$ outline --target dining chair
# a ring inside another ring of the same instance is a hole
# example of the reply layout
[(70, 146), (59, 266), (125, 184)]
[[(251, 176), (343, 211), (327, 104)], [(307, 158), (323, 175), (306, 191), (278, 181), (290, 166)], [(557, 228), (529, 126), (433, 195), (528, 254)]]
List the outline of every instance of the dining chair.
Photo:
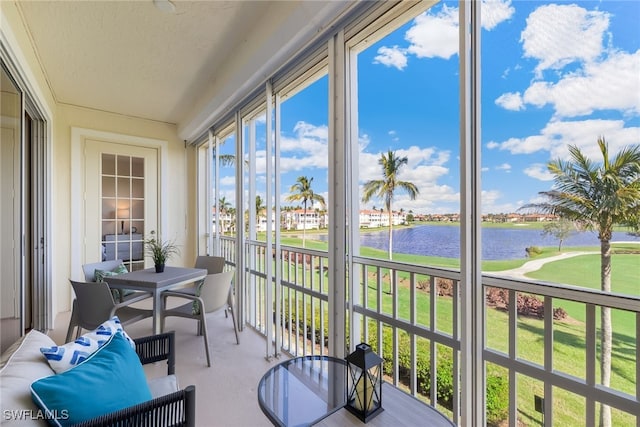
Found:
[[(99, 275), (103, 276), (103, 280), (119, 271), (123, 273), (122, 269), (126, 270), (123, 261), (121, 259), (117, 259), (85, 264), (83, 266), (83, 270), (85, 278), (85, 282), (97, 282), (96, 272), (99, 272)], [(139, 297), (144, 294), (148, 297), (152, 297), (152, 293), (148, 292), (123, 289), (113, 289), (111, 290), (115, 300), (120, 303), (127, 301), (130, 299)]]
[[(193, 295), (182, 290), (170, 290), (163, 292), (163, 310), (161, 314), (161, 331), (165, 330), (165, 317), (174, 316), (198, 320), (197, 335), (203, 335), (207, 361), (207, 365), (211, 367), (206, 315), (221, 310), (230, 310), (237, 344), (239, 344), (238, 328), (235, 316), (235, 299), (233, 294), (232, 283), (235, 271), (231, 270), (207, 275), (200, 286), (194, 289)], [(181, 298), (189, 302), (167, 309), (167, 301), (169, 297)]]
[(143, 309), (129, 306), (132, 304), (148, 298), (145, 294), (134, 298), (130, 298), (126, 301), (121, 303), (115, 303), (111, 290), (106, 282), (95, 282), (95, 283), (70, 280), (72, 286), (76, 297), (73, 302), (72, 314), (67, 333), (65, 342), (71, 341), (74, 328), (77, 328), (76, 338), (80, 336), (82, 329), (91, 330), (95, 329), (107, 320), (117, 315), (122, 325), (128, 324), (142, 320), (153, 315), (153, 310)]
[(223, 272), (226, 261), (224, 257), (220, 256), (197, 256), (194, 268), (200, 268), (208, 270), (208, 274), (212, 274), (219, 273)]

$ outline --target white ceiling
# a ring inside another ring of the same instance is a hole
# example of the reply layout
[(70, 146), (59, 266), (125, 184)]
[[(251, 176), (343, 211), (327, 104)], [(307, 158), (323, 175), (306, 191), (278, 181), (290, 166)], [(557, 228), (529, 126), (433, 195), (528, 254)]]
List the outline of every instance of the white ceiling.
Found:
[(151, 0), (136, 1), (20, 1), (18, 5), (52, 92), (57, 102), (176, 124), (183, 139), (195, 138), (206, 124), (201, 122), (210, 119), (243, 90), (262, 81), (285, 59), (296, 52), (350, 6), (350, 2), (289, 0), (283, 1), (175, 1), (175, 13), (164, 12), (155, 7)]

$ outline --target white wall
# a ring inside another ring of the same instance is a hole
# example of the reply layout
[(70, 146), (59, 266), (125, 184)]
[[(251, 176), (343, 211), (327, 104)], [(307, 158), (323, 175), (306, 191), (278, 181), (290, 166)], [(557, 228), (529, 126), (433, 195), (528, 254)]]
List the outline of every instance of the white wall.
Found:
[[(54, 314), (69, 310), (72, 297), (68, 279), (72, 276), (70, 269), (71, 259), (80, 255), (71, 251), (71, 210), (77, 208), (71, 205), (71, 176), (75, 166), (71, 161), (71, 127), (77, 127), (168, 141), (166, 169), (161, 172), (167, 179), (160, 180), (167, 184), (161, 190), (167, 208), (163, 216), (167, 234), (179, 236), (177, 242), (181, 247), (181, 256), (175, 259), (175, 265), (191, 265), (195, 256), (195, 221), (195, 149), (186, 147), (178, 137), (176, 125), (126, 116), (120, 114), (99, 111), (58, 103), (48, 86), (14, 3), (2, 1), (0, 6), (2, 39), (17, 63), (23, 78), (28, 82), (32, 92), (46, 112), (49, 130), (51, 181), (51, 211), (52, 236), (49, 248), (51, 256), (51, 286), (53, 298), (51, 310)], [(127, 94), (122, 93), (122, 103), (126, 102)]]

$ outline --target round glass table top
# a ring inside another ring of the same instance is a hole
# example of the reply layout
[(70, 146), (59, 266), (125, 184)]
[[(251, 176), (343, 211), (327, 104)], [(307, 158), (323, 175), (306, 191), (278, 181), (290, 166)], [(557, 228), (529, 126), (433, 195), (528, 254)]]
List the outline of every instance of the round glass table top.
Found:
[(331, 414), (345, 405), (346, 399), (345, 385), (347, 372), (345, 360), (326, 356), (304, 356), (285, 361), (269, 369), (260, 381), (258, 387), (258, 398), (261, 409), (274, 424), (280, 426), (304, 426), (312, 424)]

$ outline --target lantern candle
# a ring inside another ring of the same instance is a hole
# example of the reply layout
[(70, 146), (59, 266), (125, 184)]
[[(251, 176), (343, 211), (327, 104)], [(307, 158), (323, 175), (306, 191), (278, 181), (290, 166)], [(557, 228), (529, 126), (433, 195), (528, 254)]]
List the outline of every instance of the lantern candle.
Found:
[(346, 393), (346, 403), (345, 408), (356, 416), (365, 423), (384, 410), (381, 405), (382, 393), (382, 365), (383, 359), (373, 352), (371, 348), (368, 344), (362, 343), (356, 346), (356, 350), (346, 358), (347, 364), (347, 373), (348, 377)]

